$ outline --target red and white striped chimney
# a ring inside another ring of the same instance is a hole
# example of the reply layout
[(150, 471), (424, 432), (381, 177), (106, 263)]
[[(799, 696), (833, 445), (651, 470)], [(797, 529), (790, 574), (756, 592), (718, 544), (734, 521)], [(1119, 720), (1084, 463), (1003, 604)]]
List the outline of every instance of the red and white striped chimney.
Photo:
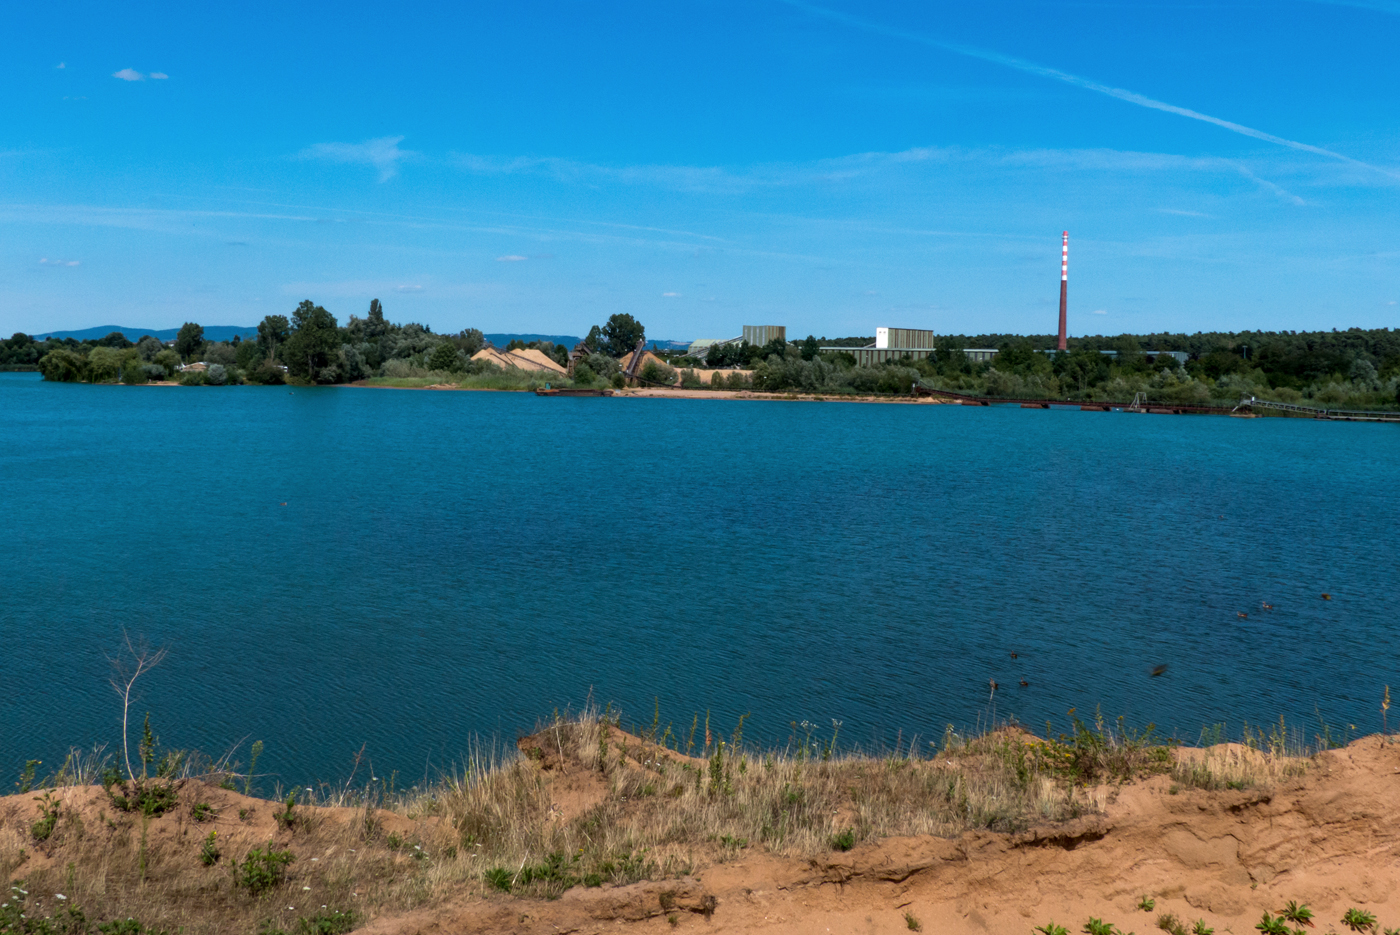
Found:
[(1063, 232), (1061, 280), (1059, 314), (1058, 349), (1064, 352), (1067, 348), (1067, 276), (1068, 232)]

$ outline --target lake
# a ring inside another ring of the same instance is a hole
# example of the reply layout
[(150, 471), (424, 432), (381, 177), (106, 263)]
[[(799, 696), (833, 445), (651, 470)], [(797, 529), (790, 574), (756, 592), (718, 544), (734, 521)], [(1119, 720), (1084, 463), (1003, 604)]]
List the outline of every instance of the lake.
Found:
[(1382, 685), (1400, 686), (1400, 636), (1394, 603), (1400, 578), (1400, 425), (973, 407), (535, 397), (526, 394), (283, 387), (183, 388), (47, 384), (35, 374), (0, 374), (0, 532), (7, 544), (0, 625), (5, 647), (0, 768), (16, 775), (30, 757), (55, 766), (70, 745), (120, 750), (120, 704), (108, 681), (125, 632), (170, 652), (139, 688), (162, 744), (217, 753), (262, 738), (264, 784), (344, 780), (362, 748), (376, 773), (414, 782), (462, 760), (473, 737), (509, 742), (557, 708), (611, 702), (638, 723), (660, 716), (685, 734), (695, 713), (728, 732), (743, 713), (749, 740), (786, 742), (794, 720), (873, 749), (1004, 718), (1066, 731), (1070, 707), (1196, 739), (1204, 725), (1286, 722), (1304, 731), (1379, 731)]

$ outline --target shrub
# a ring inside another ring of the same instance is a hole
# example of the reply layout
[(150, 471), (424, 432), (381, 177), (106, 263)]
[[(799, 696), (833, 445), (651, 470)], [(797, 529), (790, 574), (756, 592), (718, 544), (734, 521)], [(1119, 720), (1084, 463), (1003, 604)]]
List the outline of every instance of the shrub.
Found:
[(39, 361), (38, 366), (45, 380), (55, 382), (79, 382), (84, 378), (86, 363), (84, 358), (70, 350), (59, 348), (48, 353)]
[[(137, 358), (125, 360), (121, 369), (121, 383), (129, 385), (143, 385), (150, 381), (147, 365), (143, 364)], [(156, 369), (163, 373), (163, 368), (156, 367)]]
[(199, 386), (205, 383), (205, 372), (187, 370), (180, 373), (178, 381), (179, 385), (184, 386)]
[(269, 360), (263, 360), (249, 375), (250, 382), (266, 385), (283, 385), (285, 381), (285, 375), (281, 367)]
[(255, 848), (248, 853), (243, 862), (234, 861), (233, 874), (235, 885), (244, 887), (252, 894), (257, 895), (278, 885), (284, 880), (287, 865), (295, 860), (290, 851), (277, 851), (270, 842), (263, 848)]
[(728, 389), (733, 390), (744, 390), (750, 388), (750, 382), (747, 375), (738, 371), (734, 371), (728, 375), (726, 383)]
[(585, 361), (581, 361), (576, 364), (572, 380), (582, 386), (587, 386), (593, 384), (597, 379), (597, 374)]
[(612, 375), (610, 382), (613, 387), (619, 389), (624, 388), (626, 384), (625, 379), (620, 372), (612, 373)]
[(215, 386), (221, 386), (226, 384), (229, 380), (228, 372), (224, 366), (220, 364), (210, 364), (205, 375), (205, 381), (208, 385)]
[(217, 830), (210, 832), (202, 844), (200, 854), (201, 862), (206, 866), (212, 866), (221, 858), (221, 852), (217, 844)]
[(143, 364), (142, 368), (146, 375), (149, 381), (164, 381), (168, 375), (166, 369), (159, 364), (153, 363)]
[(699, 377), (694, 370), (689, 368), (680, 371), (680, 387), (691, 389), (701, 388), (703, 385)]
[(855, 832), (851, 829), (846, 829), (831, 837), (830, 842), (833, 849), (844, 852), (852, 849), (856, 842)]
[(36, 798), (35, 801), (39, 802), (41, 816), (31, 827), (31, 831), (36, 841), (46, 841), (53, 833), (59, 814), (59, 803), (53, 796), (51, 792), (46, 792), (42, 798)]
[(655, 360), (648, 360), (642, 367), (638, 375), (642, 381), (667, 385), (675, 384), (677, 377), (677, 371), (665, 363), (659, 363)]

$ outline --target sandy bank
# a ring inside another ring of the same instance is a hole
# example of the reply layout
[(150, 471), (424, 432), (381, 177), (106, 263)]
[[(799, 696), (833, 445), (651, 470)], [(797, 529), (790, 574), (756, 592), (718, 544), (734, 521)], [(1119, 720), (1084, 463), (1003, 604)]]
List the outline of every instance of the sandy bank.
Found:
[[(698, 840), (690, 869), (627, 885), (571, 886), (552, 899), (501, 893), (482, 886), (474, 829), (505, 818), (466, 810), (451, 821), (430, 802), (407, 814), (373, 809), (299, 806), (293, 823), (276, 820), (283, 806), (193, 780), (179, 785), (180, 807), (148, 821), (114, 810), (99, 787), (70, 785), (50, 793), (60, 808), (51, 838), (38, 842), (31, 829), (42, 814), (35, 793), (0, 798), (0, 864), (12, 879), (23, 879), (40, 911), (56, 906), (56, 892), (86, 907), (137, 914), (149, 925), (195, 932), (253, 931), (264, 918), (288, 930), (320, 906), (355, 909), (362, 932), (380, 935), (474, 932), (571, 933), (700, 931), (712, 933), (908, 932), (916, 923), (923, 932), (1024, 934), (1052, 920), (1077, 934), (1090, 916), (1114, 923), (1123, 932), (1154, 932), (1162, 915), (1241, 935), (1292, 900), (1311, 906), (1319, 933), (1342, 931), (1341, 915), (1352, 906), (1375, 913), (1383, 927), (1400, 926), (1400, 807), (1400, 744), (1373, 735), (1305, 760), (1287, 761), (1277, 780), (1251, 788), (1210, 790), (1180, 786), (1169, 775), (1082, 790), (1083, 815), (1014, 832), (970, 831), (954, 837), (919, 835), (881, 838), (844, 852), (828, 849), (804, 856), (783, 856), (752, 840), (730, 845)], [(653, 800), (617, 797), (630, 777), (705, 775), (707, 761), (667, 751), (619, 731), (610, 735), (612, 766), (600, 772), (596, 748), (578, 757), (545, 731), (522, 740), (524, 779), (541, 790), (548, 807), (533, 818), (514, 818), (523, 838), (566, 822), (610, 821)], [(252, 897), (231, 883), (230, 864), (264, 844), (292, 853), (286, 880), (266, 896)], [(1177, 754), (1249, 771), (1270, 765), (1257, 751), (1228, 745)], [(204, 867), (197, 855), (212, 831), (222, 851), (220, 861)], [(852, 800), (837, 821), (860, 821), (861, 802)], [(894, 769), (898, 761), (870, 760), (873, 769)], [(1155, 902), (1150, 912), (1138, 907), (1144, 896)], [(193, 809), (207, 802), (203, 821)]]

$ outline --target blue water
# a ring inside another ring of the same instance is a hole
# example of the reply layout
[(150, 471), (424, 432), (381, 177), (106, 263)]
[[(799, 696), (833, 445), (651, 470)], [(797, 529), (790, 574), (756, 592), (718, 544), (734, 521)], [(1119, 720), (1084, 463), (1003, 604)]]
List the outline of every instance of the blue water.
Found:
[(938, 406), (554, 398), (519, 394), (348, 389), (114, 387), (41, 383), (34, 374), (0, 374), (3, 693), (0, 697), (0, 770), (17, 772), (27, 757), (56, 763), (69, 745), (119, 744), (119, 704), (107, 681), (124, 632), (170, 649), (140, 697), (164, 743), (217, 753), (249, 738), (267, 741), (259, 771), (293, 782), (343, 779), (362, 745), (378, 772), (418, 778), (461, 759), (473, 734), (511, 739), (554, 710), (594, 699), (648, 722), (658, 698), (663, 720), (685, 725), (707, 710), (726, 730), (747, 711), (749, 738), (784, 741), (791, 721), (842, 722), (842, 738), (875, 747), (990, 717), (988, 679), (996, 678), (995, 716), (1065, 729), (1070, 706), (1195, 737), (1205, 723), (1278, 720), (1378, 730), (1382, 684), (1400, 685), (1395, 599), (1400, 578), (1400, 426)]

